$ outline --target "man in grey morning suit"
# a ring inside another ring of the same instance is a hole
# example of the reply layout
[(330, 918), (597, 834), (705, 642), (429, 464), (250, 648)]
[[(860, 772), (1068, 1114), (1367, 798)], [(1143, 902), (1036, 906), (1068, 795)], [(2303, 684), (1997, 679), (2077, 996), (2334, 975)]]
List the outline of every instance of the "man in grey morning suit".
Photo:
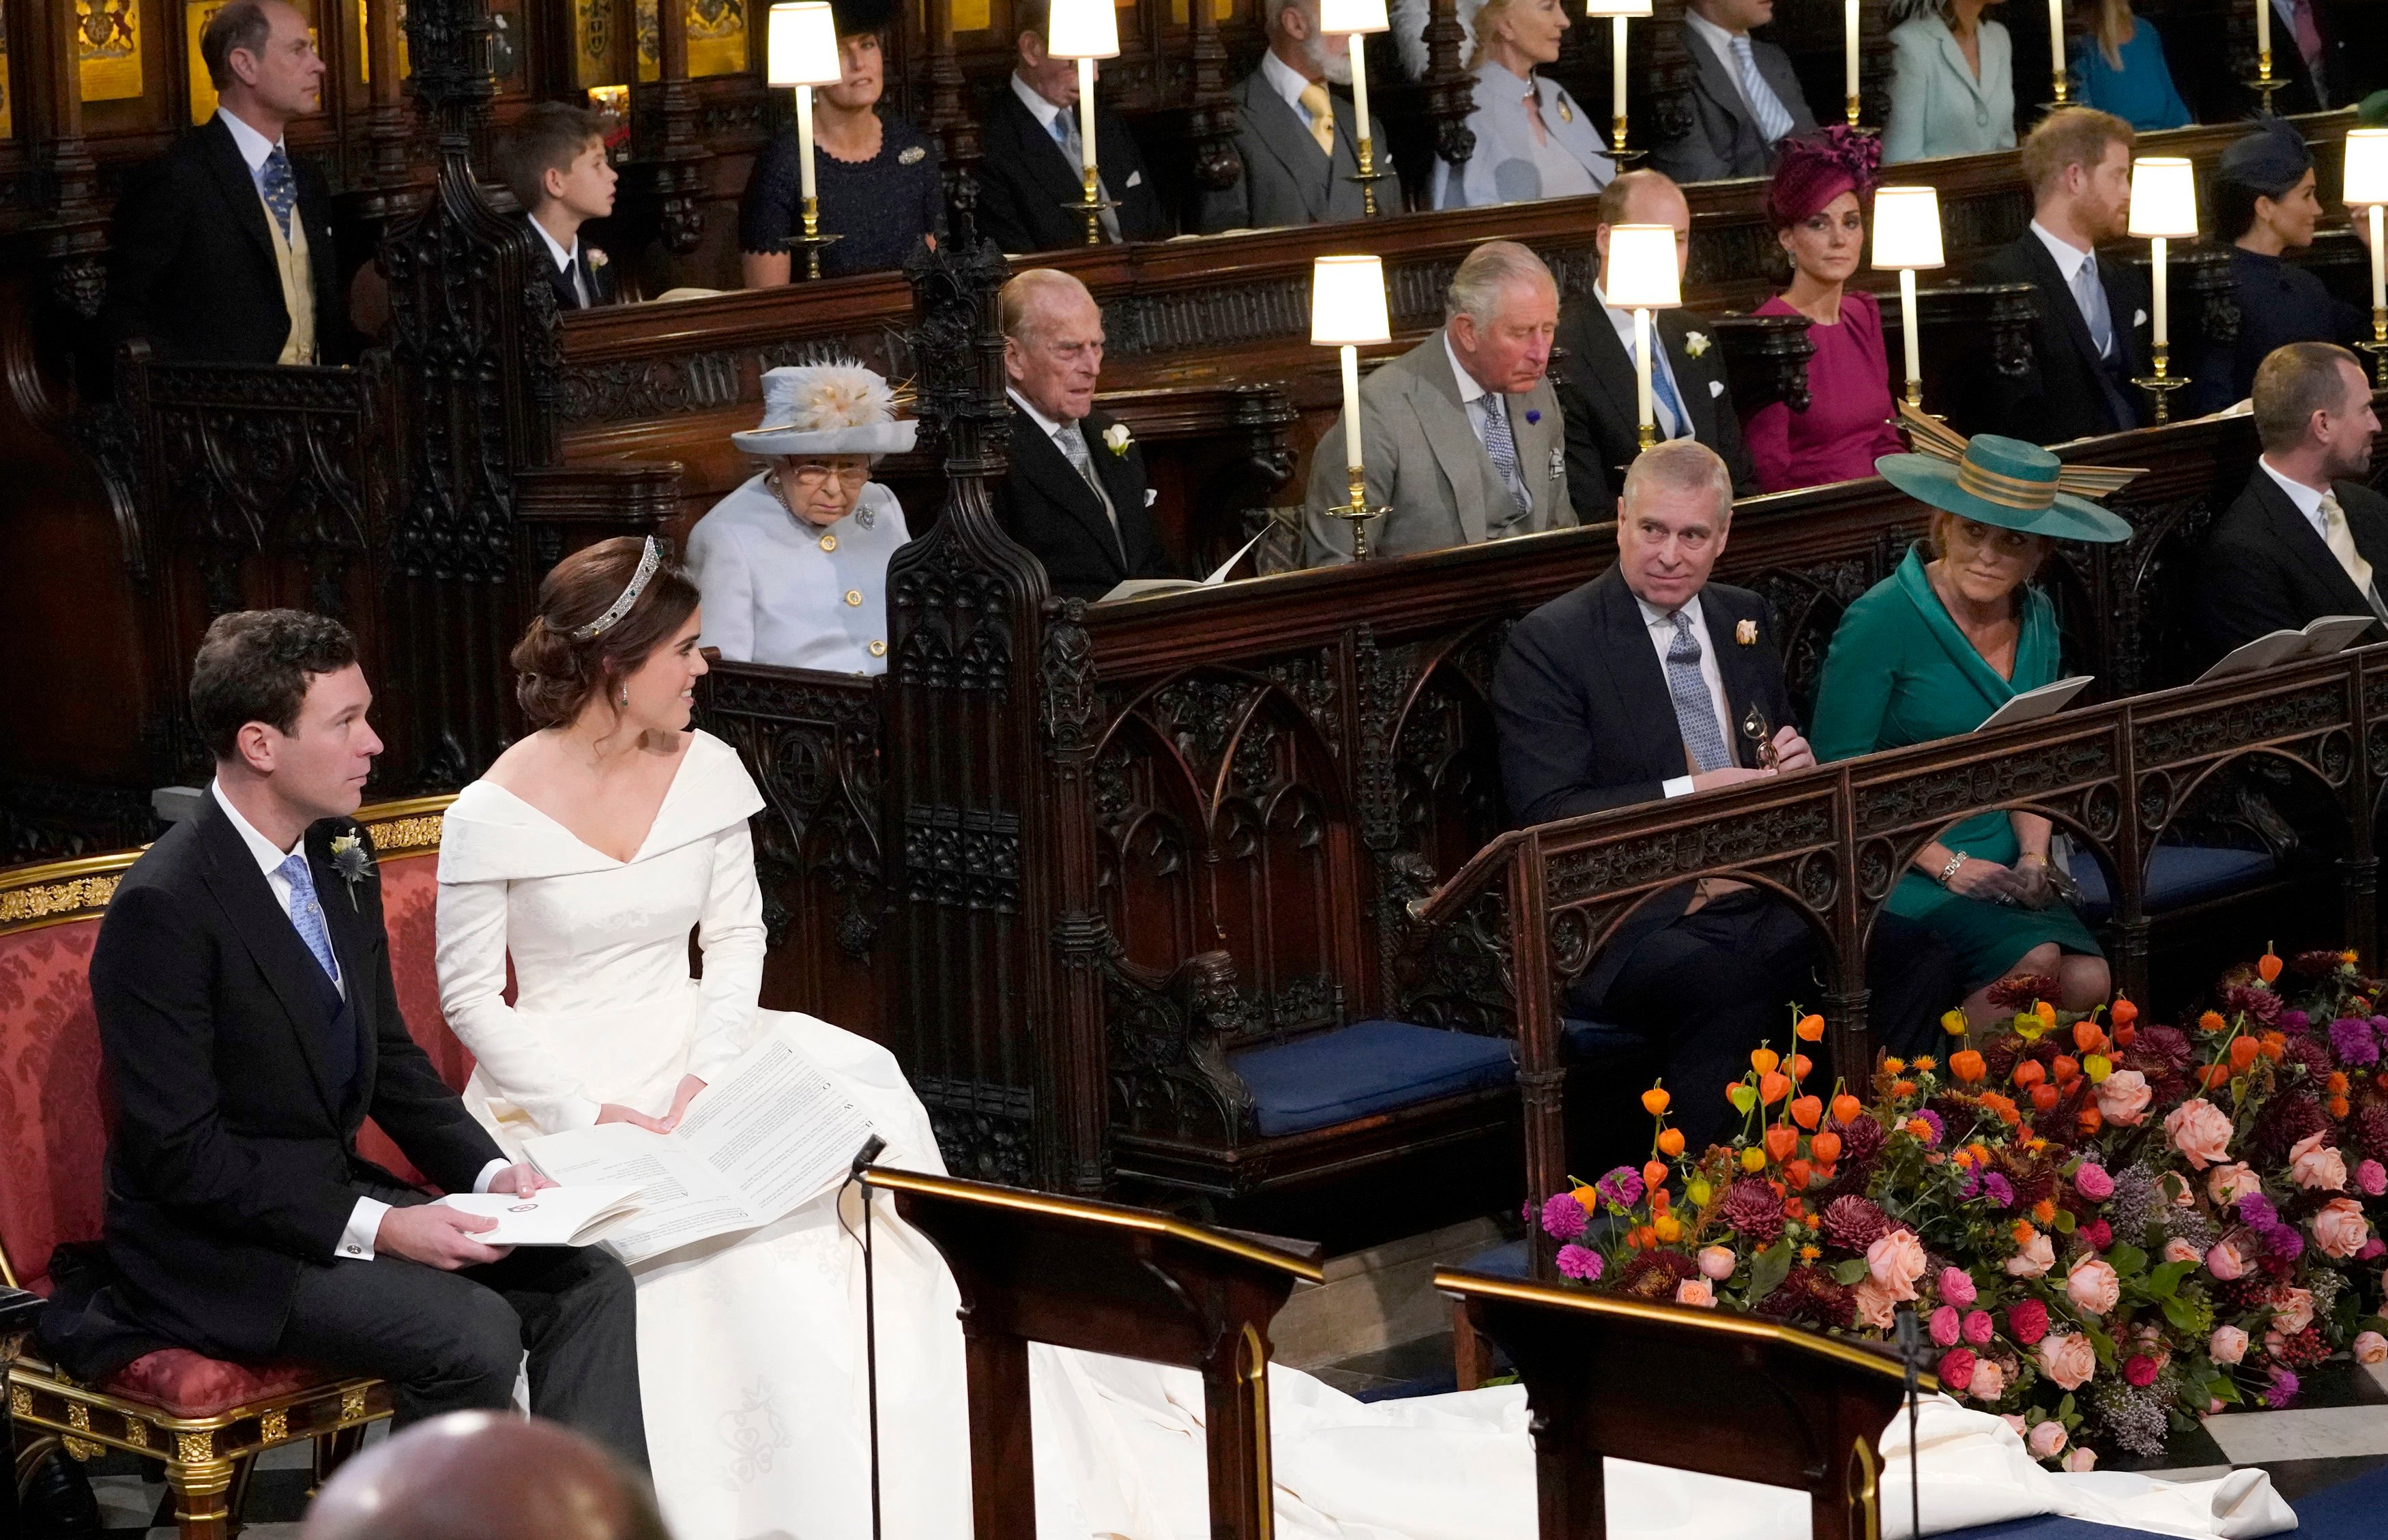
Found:
[[(1332, 95), (1329, 85), (1350, 85), (1349, 37), (1320, 33), (1319, 0), (1268, 0), (1269, 47), (1259, 66), (1230, 90), (1238, 119), (1237, 147), (1244, 171), (1234, 187), (1203, 196), (1199, 219), (1204, 232), (1363, 219), (1366, 209), (1357, 175), (1357, 123), (1352, 101)], [(1372, 116), (1370, 131), (1376, 167), (1391, 171), (1383, 125)], [(1377, 185), (1380, 212), (1399, 207), (1399, 185), (1390, 180)]]
[[(1375, 371), (1360, 389), (1367, 501), (1391, 510), (1368, 530), (1368, 549), (1383, 554), (1410, 554), (1574, 526), (1564, 438), (1556, 392), (1544, 373), (1558, 313), (1556, 284), (1541, 261), (1523, 246), (1497, 240), (1479, 247), (1461, 263), (1447, 293), (1445, 324), (1409, 352)], [(1351, 559), (1350, 526), (1325, 512), (1349, 499), (1344, 423), (1340, 420), (1316, 448), (1305, 510), (1304, 566), (1332, 565)]]
[(1817, 126), (1787, 55), (1776, 45), (1750, 38), (1749, 31), (1772, 19), (1774, 0), (1695, 0), (1686, 7), (1680, 36), (1693, 73), (1692, 121), (1686, 133), (1653, 146), (1650, 164), (1680, 183), (1768, 175), (1772, 170), (1779, 142), (1787, 135), (1812, 131)]

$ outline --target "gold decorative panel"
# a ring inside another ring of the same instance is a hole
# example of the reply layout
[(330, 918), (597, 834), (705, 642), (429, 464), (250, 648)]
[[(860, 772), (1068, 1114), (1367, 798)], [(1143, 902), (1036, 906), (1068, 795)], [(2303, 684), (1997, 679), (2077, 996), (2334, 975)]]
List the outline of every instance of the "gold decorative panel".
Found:
[(992, 27), (991, 0), (953, 0), (950, 7), (951, 24), (957, 33), (986, 31)]
[[(575, 83), (585, 88), (616, 82), (620, 75), (616, 64), (616, 9), (611, 0), (574, 0), (571, 10), (572, 44), (574, 57), (573, 76)], [(641, 15), (653, 16), (652, 6)]]
[[(1189, 0), (1172, 0), (1171, 19), (1173, 24), (1181, 26), (1189, 25)], [(1226, 21), (1232, 19), (1234, 12), (1234, 0), (1213, 0), (1213, 19), (1217, 21)], [(1121, 8), (1128, 8), (1125, 4)]]
[(139, 0), (75, 0), (80, 90), (85, 102), (141, 97), (144, 91)]
[(687, 0), (686, 27), (690, 77), (694, 78), (737, 73), (748, 69), (747, 32), (747, 0)]
[(13, 134), (13, 105), (9, 88), (8, 43), (5, 9), (0, 9), (0, 141), (11, 137)]
[(276, 1408), (264, 1412), (260, 1419), (260, 1438), (269, 1444), (278, 1444), (286, 1440), (288, 1436), (287, 1418), (286, 1409)]
[(214, 1457), (213, 1434), (208, 1431), (181, 1432), (177, 1438), (177, 1461), (184, 1464), (201, 1464), (212, 1461)]
[(657, 0), (637, 0), (635, 6), (637, 64), (637, 78), (642, 83), (660, 80), (659, 11)]
[[(371, 0), (357, 0), (357, 33), (355, 48), (359, 82), (371, 84)], [(411, 76), (408, 38), (405, 29), (407, 7), (404, 0), (397, 0), (397, 29), (395, 45), (400, 76), (403, 80)]]

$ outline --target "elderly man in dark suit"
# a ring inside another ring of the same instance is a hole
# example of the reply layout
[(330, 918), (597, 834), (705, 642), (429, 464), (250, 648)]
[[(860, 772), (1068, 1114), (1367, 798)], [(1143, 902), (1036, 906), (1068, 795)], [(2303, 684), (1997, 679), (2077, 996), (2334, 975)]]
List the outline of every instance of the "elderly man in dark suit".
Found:
[[(1204, 231), (1294, 225), (1365, 218), (1365, 202), (1358, 181), (1357, 125), (1352, 102), (1333, 96), (1329, 85), (1351, 83), (1350, 37), (1320, 33), (1319, 0), (1267, 0), (1270, 45), (1256, 69), (1235, 84), (1230, 94), (1238, 113), (1237, 149), (1244, 170), (1236, 185), (1203, 197), (1200, 221)], [(1372, 117), (1369, 133), (1378, 171), (1391, 171), (1383, 125)], [(1380, 213), (1399, 208), (1398, 184), (1388, 182), (1378, 190)]]
[(2254, 416), (2263, 452), (2246, 488), (2211, 531), (2196, 592), (2210, 649), (2217, 655), (2277, 630), (2298, 629), (2321, 616), (2372, 614), (2380, 621), (2360, 639), (2367, 643), (2388, 639), (2388, 606), (2383, 606), (2380, 570), (2388, 566), (2388, 500), (2367, 485), (2372, 436), (2379, 430), (2369, 378), (2352, 352), (2332, 344), (2300, 341), (2276, 350), (2258, 369), (2254, 385)]
[[(1610, 227), (1620, 223), (1664, 223), (1676, 229), (1679, 268), (1688, 261), (1690, 212), (1682, 190), (1661, 173), (1645, 170), (1622, 174), (1602, 191), (1595, 238), (1603, 271), (1589, 299), (1570, 302), (1556, 338), (1568, 361), (1558, 392), (1568, 447), (1568, 476), (1581, 523), (1604, 522), (1611, 515), (1608, 489), (1620, 485), (1621, 470), (1639, 452), (1632, 312), (1607, 304), (1607, 268)], [(1659, 439), (1695, 439), (1708, 445), (1725, 461), (1736, 497), (1762, 491), (1727, 385), (1721, 350), (1711, 346), (1699, 316), (1679, 310), (1656, 313), (1653, 333), (1660, 348), (1653, 360), (1654, 422)]]
[(2028, 134), (2019, 152), (2023, 169), (2034, 190), (2035, 216), (2026, 233), (1983, 262), (1979, 275), (1988, 282), (2031, 283), (2038, 291), (2039, 312), (2032, 328), (2035, 367), (2018, 380), (2001, 375), (1989, 384), (1987, 430), (2045, 445), (2145, 426), (2147, 415), (2132, 379), (2152, 372), (2149, 284), (2134, 268), (2097, 254), (2097, 243), (2122, 237), (2128, 229), (2133, 130), (2123, 119), (2077, 106), (2054, 110)]
[(351, 349), (325, 183), (313, 163), (290, 157), (284, 138), (288, 123), (318, 109), (325, 67), (315, 52), (307, 18), (281, 0), (232, 0), (211, 18), (200, 35), (200, 52), (219, 94), (218, 112), (156, 159), (131, 174), (115, 210), (108, 307), (117, 336), (146, 337), (161, 355), (184, 360), (293, 364), (343, 362)]
[[(1708, 580), (1731, 530), (1731, 486), (1722, 459), (1696, 440), (1660, 443), (1632, 463), (1618, 513), (1618, 562), (1597, 578), (1526, 616), (1513, 630), (1492, 688), (1508, 808), (1518, 824), (1538, 823), (1725, 787), (1815, 763), (1785, 685), (1774, 617), (1757, 593)], [(1662, 1048), (1681, 1127), (1695, 1151), (1724, 1132), (1729, 1109), (1719, 1092), (1764, 1037), (1784, 1038), (1784, 1000), (1819, 1001), (1812, 933), (1785, 905), (1743, 885), (1708, 880), (1657, 897), (1625, 923), (1569, 992), (1567, 1010), (1645, 1033)], [(1958, 999), (1955, 962), (1945, 948), (1886, 915), (1877, 923), (1875, 955), (1886, 966), (1869, 968), (1878, 1039), (1896, 1048), (1927, 1041), (1937, 1015)]]
[(1751, 38), (1750, 31), (1772, 20), (1775, 0), (1691, 0), (1680, 30), (1681, 44), (1692, 68), (1691, 118), (1686, 133), (1653, 144), (1650, 164), (1681, 183), (1767, 175), (1772, 172), (1781, 139), (1817, 127), (1787, 54), (1776, 45)]
[[(1051, 57), (1046, 46), (1050, 0), (1020, 0), (1014, 8), (1016, 68), (985, 105), (977, 211), (979, 232), (1008, 253), (1058, 250), (1086, 245), (1084, 218), (1065, 206), (1083, 199), (1082, 146), (1075, 60)], [(1099, 195), (1117, 205), (1101, 212), (1099, 230), (1103, 242), (1164, 238), (1172, 231), (1136, 141), (1124, 121), (1098, 102), (1096, 127)]]
[(1011, 537), (1041, 560), (1055, 595), (1098, 600), (1124, 579), (1178, 576), (1153, 527), (1142, 453), (1128, 428), (1097, 409), (1093, 402), (1105, 339), (1100, 310), (1079, 279), (1050, 269), (1029, 269), (1008, 281), (998, 297), (1010, 414), (1010, 472), (995, 490), (995, 512)]

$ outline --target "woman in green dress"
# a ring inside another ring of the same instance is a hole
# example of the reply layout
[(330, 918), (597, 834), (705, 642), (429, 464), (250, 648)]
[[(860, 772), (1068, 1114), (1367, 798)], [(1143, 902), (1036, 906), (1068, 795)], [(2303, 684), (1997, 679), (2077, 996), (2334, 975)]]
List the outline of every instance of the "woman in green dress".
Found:
[[(2057, 491), (2058, 457), (2021, 441), (1986, 434), (1973, 439), (1957, 464), (1920, 453), (1884, 456), (1875, 466), (1893, 485), (1933, 508), (1927, 541), (1911, 549), (1898, 570), (1850, 605), (1834, 637), (1823, 672), (1810, 739), (1820, 762), (1970, 733), (2011, 697), (2061, 678), (2060, 639), (2051, 601), (2030, 581), (2058, 539), (2112, 542), (2128, 537), (2128, 524), (2083, 499)], [(2111, 980), (2102, 951), (2082, 921), (2053, 891), (2048, 859), (2051, 821), (2024, 812), (1988, 812), (1955, 825), (1922, 847), (1891, 893), (1888, 910), (1937, 932), (1959, 955), (1968, 993), (1963, 1009), (1978, 1025), (1992, 1018), (1988, 988), (2001, 978), (2032, 974), (2058, 979), (2061, 1007), (2079, 1012), (2106, 999)]]

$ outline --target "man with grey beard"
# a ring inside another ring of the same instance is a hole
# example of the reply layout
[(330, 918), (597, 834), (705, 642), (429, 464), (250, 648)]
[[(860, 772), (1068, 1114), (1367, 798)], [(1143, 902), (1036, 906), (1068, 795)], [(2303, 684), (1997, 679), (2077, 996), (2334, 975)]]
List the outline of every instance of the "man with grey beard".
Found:
[[(1236, 144), (1244, 170), (1235, 187), (1203, 196), (1200, 223), (1204, 232), (1292, 225), (1363, 218), (1366, 210), (1357, 175), (1357, 121), (1349, 95), (1336, 97), (1327, 87), (1351, 84), (1350, 36), (1321, 34), (1319, 0), (1267, 0), (1265, 10), (1270, 45), (1258, 68), (1238, 82), (1229, 93), (1239, 115)], [(1376, 169), (1391, 171), (1383, 124), (1372, 116), (1369, 129)], [(1399, 183), (1390, 179), (1378, 185), (1378, 210), (1391, 213), (1400, 203)]]

